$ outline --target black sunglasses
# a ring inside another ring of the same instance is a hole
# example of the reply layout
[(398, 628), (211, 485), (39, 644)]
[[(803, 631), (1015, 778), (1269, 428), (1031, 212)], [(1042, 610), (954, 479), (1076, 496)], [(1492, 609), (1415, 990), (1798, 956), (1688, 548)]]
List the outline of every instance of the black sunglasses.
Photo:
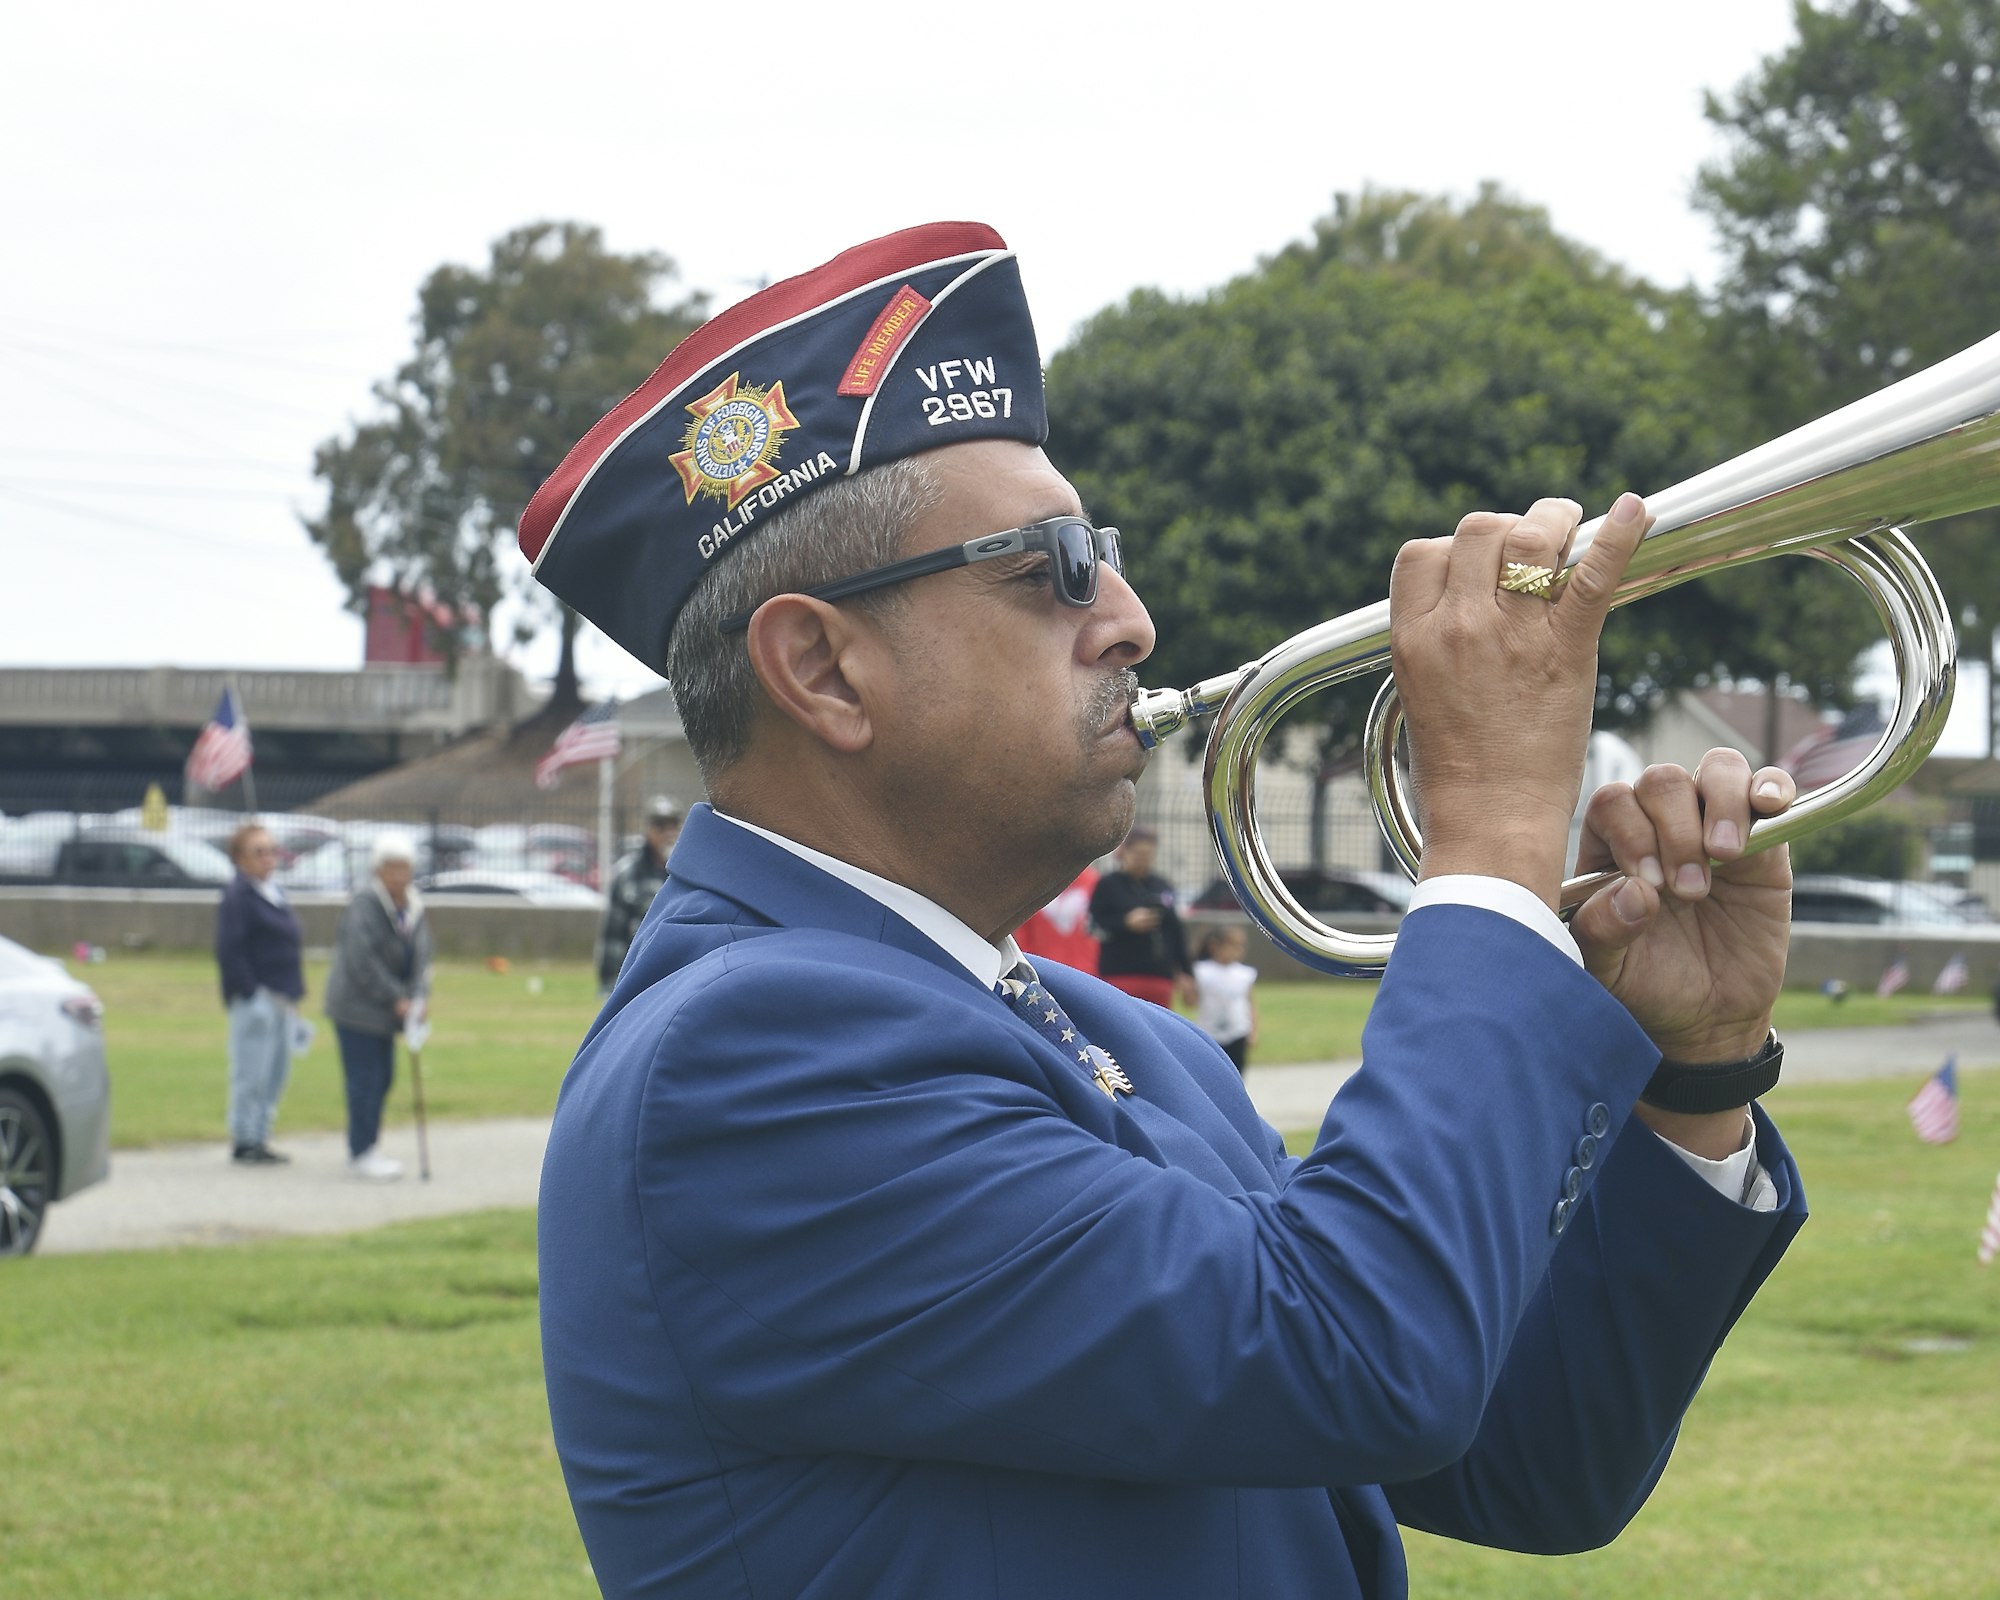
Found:
[[(899, 561), (796, 593), (830, 601), (926, 575), (1014, 554), (1041, 552), (1049, 556), (1057, 598), (1064, 605), (1081, 608), (1092, 606), (1097, 595), (1099, 561), (1123, 575), (1120, 535), (1115, 527), (1096, 528), (1083, 517), (1065, 515)], [(745, 630), (756, 606), (723, 619), (719, 629), (725, 634)]]

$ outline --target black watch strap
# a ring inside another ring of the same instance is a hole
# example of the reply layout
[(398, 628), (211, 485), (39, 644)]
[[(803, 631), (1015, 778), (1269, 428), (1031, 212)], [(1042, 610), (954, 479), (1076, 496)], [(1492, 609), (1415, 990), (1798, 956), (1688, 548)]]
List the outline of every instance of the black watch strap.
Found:
[(1770, 1090), (1779, 1080), (1784, 1050), (1773, 1030), (1759, 1051), (1745, 1060), (1703, 1064), (1663, 1060), (1641, 1095), (1641, 1101), (1660, 1109), (1687, 1114), (1715, 1113), (1739, 1107)]

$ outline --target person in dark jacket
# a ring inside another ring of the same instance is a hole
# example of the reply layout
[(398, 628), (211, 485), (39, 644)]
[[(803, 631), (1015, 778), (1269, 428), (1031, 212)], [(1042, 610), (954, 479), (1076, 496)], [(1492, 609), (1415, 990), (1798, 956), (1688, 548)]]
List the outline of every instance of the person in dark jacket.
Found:
[(381, 1113), (393, 1081), (395, 1043), (415, 1009), (427, 1001), (433, 945), (422, 900), (412, 884), (416, 848), (408, 836), (387, 832), (376, 839), (372, 853), (373, 875), (348, 904), (340, 922), (326, 996), (326, 1013), (335, 1026), (347, 1092), (350, 1170), (357, 1178), (389, 1182), (402, 1176), (402, 1164), (378, 1150)]
[(255, 823), (245, 823), (230, 837), (227, 848), (238, 873), (224, 889), (218, 908), (215, 943), (222, 998), (228, 1013), (228, 1118), (234, 1162), (246, 1165), (280, 1164), (289, 1159), (269, 1146), (269, 1137), (289, 1074), (296, 1003), (304, 996), (301, 925), (282, 891), (271, 880), (279, 854), (270, 832)]
[(614, 987), (633, 936), (667, 877), (667, 861), (680, 830), (683, 813), (678, 802), (663, 793), (648, 802), (645, 821), (645, 839), (641, 848), (619, 862), (607, 888), (605, 909), (597, 941), (596, 962), (600, 995), (608, 995)]
[(1115, 868), (1101, 877), (1092, 895), (1090, 913), (1100, 937), (1099, 976), (1124, 992), (1166, 1007), (1172, 1005), (1177, 989), (1193, 1002), (1192, 970), (1171, 884), (1154, 872), (1158, 838), (1150, 829), (1136, 826), (1118, 848)]

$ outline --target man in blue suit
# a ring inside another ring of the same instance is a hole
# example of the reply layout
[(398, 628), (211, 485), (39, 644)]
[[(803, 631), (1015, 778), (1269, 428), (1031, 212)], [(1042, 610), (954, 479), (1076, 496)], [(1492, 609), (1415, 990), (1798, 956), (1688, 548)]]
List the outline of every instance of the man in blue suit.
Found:
[(1020, 966), (1010, 931), (1127, 831), (1144, 757), (1127, 708), (1153, 633), (1109, 529), (1096, 529), (1047, 457), (1038, 359), (1013, 257), (990, 229), (942, 223), (881, 239), (753, 297), (695, 333), (575, 450), (523, 517), (522, 544), (544, 582), (669, 678), (714, 805), (694, 809), (612, 994), (565, 1081), (545, 1162), (539, 1234), (544, 1354), (556, 1441), (584, 1540), (605, 1593), (619, 1596), (1388, 1597), (1407, 1591), (1397, 1522), (1526, 1551), (1570, 1551), (1609, 1540), (1644, 1501), (1712, 1354), (1805, 1215), (1796, 1167), (1754, 1101), (1778, 1070), (1768, 1017), (1783, 969), (1790, 880), (1782, 850), (1739, 859), (1750, 818), (1790, 803), (1790, 780), (1714, 751), (1696, 776), (1663, 767), (1592, 802), (1583, 861), (1621, 873), (1564, 928), (1553, 912), (1590, 716), (1598, 627), (1646, 518), (1625, 495), (1559, 595), (1546, 592), (1581, 515), (1559, 499), (1405, 547), (1390, 583), (1397, 673), (1409, 719), (1425, 844), (1424, 871), (1349, 1082), (1302, 1160), (1257, 1119), (1227, 1058), (1184, 1020), (1057, 965)]

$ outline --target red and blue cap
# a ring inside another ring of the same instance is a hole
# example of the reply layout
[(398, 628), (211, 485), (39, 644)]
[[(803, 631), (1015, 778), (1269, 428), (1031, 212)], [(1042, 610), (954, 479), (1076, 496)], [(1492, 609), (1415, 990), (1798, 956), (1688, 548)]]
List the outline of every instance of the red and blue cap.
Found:
[(596, 424), (534, 495), (519, 524), (520, 545), (541, 582), (641, 661), (662, 673), (672, 623), (702, 574), (792, 499), (862, 470), (948, 444), (993, 437), (1043, 444), (1048, 426), (1038, 348), (1014, 256), (997, 233), (979, 223), (947, 222), (916, 227), (855, 247), (810, 272), (772, 285), (694, 330), (635, 392)]

